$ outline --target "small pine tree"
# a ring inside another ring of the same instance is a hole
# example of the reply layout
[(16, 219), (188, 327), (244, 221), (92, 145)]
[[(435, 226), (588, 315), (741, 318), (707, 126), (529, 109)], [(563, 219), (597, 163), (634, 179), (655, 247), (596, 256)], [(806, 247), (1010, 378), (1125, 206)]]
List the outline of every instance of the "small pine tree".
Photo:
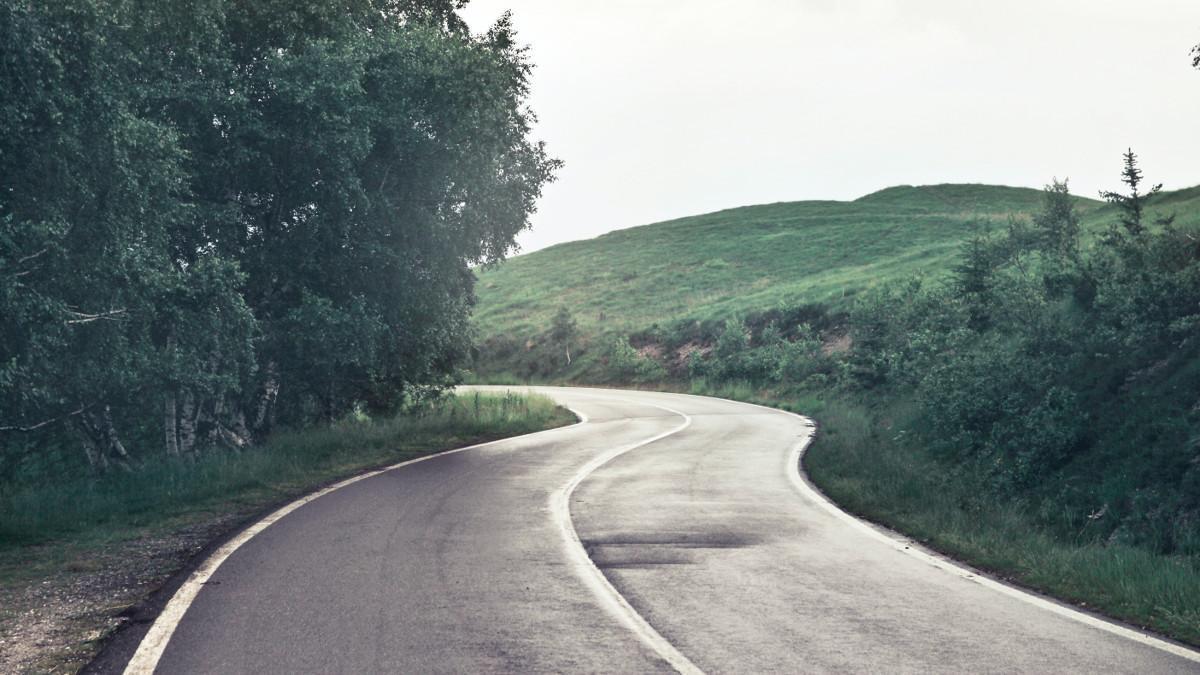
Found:
[(1124, 155), (1124, 168), (1122, 172), (1122, 182), (1129, 187), (1129, 195), (1110, 191), (1101, 191), (1100, 195), (1106, 201), (1119, 207), (1122, 211), (1119, 221), (1129, 235), (1138, 237), (1146, 230), (1143, 223), (1144, 213), (1149, 198), (1161, 191), (1162, 184), (1154, 184), (1144, 195), (1140, 191), (1140, 186), (1143, 181), (1142, 171), (1137, 167), (1137, 158), (1131, 148)]
[(990, 301), (991, 291), (995, 281), (994, 276), (999, 264), (997, 246), (993, 238), (981, 230), (977, 230), (972, 236), (960, 245), (960, 261), (954, 268), (954, 281), (961, 296), (966, 300), (970, 315), (970, 325), (976, 330), (982, 330), (991, 325)]

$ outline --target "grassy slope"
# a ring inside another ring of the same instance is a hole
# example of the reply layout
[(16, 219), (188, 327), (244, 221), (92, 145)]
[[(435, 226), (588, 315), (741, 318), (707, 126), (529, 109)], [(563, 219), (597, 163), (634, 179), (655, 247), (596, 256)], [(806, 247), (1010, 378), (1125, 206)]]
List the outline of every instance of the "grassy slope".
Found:
[[(611, 332), (633, 333), (652, 324), (682, 318), (709, 319), (774, 307), (781, 303), (824, 302), (836, 307), (865, 287), (921, 272), (936, 274), (950, 269), (960, 241), (982, 224), (1001, 227), (1011, 214), (1027, 214), (1040, 207), (1040, 190), (981, 185), (895, 186), (849, 202), (809, 201), (743, 207), (617, 231), (589, 240), (565, 243), (514, 258), (494, 269), (480, 270), (475, 323), (482, 339), (503, 335), (530, 338), (544, 331), (560, 305), (570, 308), (584, 337)], [(1165, 194), (1151, 211), (1177, 212), (1179, 223), (1200, 223), (1200, 186)], [(1081, 197), (1078, 206), (1086, 229), (1095, 233), (1112, 220), (1112, 207)]]
[[(1028, 213), (1039, 207), (1041, 196), (1038, 190), (976, 185), (944, 185), (915, 188), (906, 186), (889, 188), (850, 202), (810, 201), (743, 207), (612, 232), (594, 239), (562, 244), (512, 259), (496, 269), (481, 271), (476, 323), (484, 337), (499, 334), (531, 335), (543, 329), (559, 305), (571, 308), (583, 332), (636, 330), (665, 319), (722, 317), (742, 310), (770, 308), (781, 302), (820, 301), (836, 304), (865, 287), (922, 270), (945, 269), (956, 251), (957, 243), (980, 223), (1003, 223), (1010, 213)], [(1080, 210), (1090, 214), (1101, 208), (1097, 202), (1081, 199)]]

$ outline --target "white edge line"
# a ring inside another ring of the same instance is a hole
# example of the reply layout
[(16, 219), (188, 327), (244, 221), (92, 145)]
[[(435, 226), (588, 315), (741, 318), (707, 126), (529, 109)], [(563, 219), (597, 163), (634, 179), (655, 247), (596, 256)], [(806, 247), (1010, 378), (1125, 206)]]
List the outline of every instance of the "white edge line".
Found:
[[(595, 458), (584, 466), (562, 487), (551, 495), (549, 505), (552, 518), (557, 522), (564, 541), (566, 552), (579, 576), (601, 602), (605, 609), (627, 627), (647, 646), (679, 673), (686, 675), (704, 675), (701, 670), (650, 625), (611, 583), (588, 554), (573, 524), (570, 512), (570, 498), (575, 489), (593, 472), (612, 460), (630, 451), (670, 436), (690, 426), (692, 418), (683, 412), (662, 406), (638, 401), (639, 405), (657, 408), (682, 417), (684, 421), (679, 426), (636, 443), (616, 448)], [(586, 420), (586, 416), (572, 409), (575, 414)]]
[[(816, 424), (812, 419), (792, 412), (767, 406), (728, 399), (720, 399), (796, 417), (810, 427), (810, 431), (793, 447), (788, 456), (787, 475), (796, 488), (831, 514), (897, 551), (920, 560), (942, 570), (1060, 616), (1200, 664), (1200, 651), (1148, 634), (1074, 608), (1061, 602), (1007, 584), (938, 553), (928, 550), (899, 533), (867, 521), (845, 511), (812, 484), (802, 472), (802, 457), (815, 438)], [(700, 398), (719, 398), (715, 397), (696, 396)]]
[(301, 507), (334, 491), (374, 476), (417, 463), (470, 450), (576, 427), (587, 423), (587, 418), (572, 410), (580, 419), (574, 424), (439, 452), (404, 461), (346, 479), (291, 502), (251, 525), (214, 551), (184, 582), (170, 599), (139, 644), (138, 648), (123, 671), (125, 675), (149, 675), (153, 673), (177, 626), (202, 588), (225, 560), (242, 545), (274, 523)]

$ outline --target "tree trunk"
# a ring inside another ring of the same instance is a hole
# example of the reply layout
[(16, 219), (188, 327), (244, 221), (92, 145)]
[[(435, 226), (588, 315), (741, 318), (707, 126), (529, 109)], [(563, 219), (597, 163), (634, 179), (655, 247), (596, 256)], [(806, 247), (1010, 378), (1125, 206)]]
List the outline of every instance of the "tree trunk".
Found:
[(239, 410), (235, 409), (231, 412), (224, 393), (213, 400), (211, 414), (206, 408), (203, 402), (197, 405), (195, 433), (200, 434), (203, 430), (208, 444), (212, 446), (220, 446), (234, 450), (240, 450), (251, 444), (251, 435), (246, 426), (244, 414)]
[(110, 407), (105, 404), (101, 417), (101, 421), (105, 442), (105, 450), (125, 468), (130, 470), (132, 460), (122, 443), (116, 430), (112, 420)]
[(197, 409), (193, 392), (185, 389), (183, 393), (179, 424), (179, 447), (181, 454), (191, 455), (194, 451), (196, 436), (196, 419)]
[(265, 369), (266, 377), (262, 393), (259, 399), (254, 418), (253, 428), (256, 433), (264, 434), (273, 418), (273, 408), (279, 389), (277, 367), (274, 361), (269, 361)]
[(85, 413), (75, 419), (74, 426), (82, 438), (82, 447), (90, 467), (96, 472), (105, 472), (108, 468), (108, 460), (97, 441), (97, 434), (89, 414)]
[(224, 410), (224, 395), (220, 394), (213, 402), (211, 416), (204, 412), (202, 406), (200, 419), (207, 421), (209, 425), (208, 432), (209, 444), (216, 444), (222, 442), (223, 438), (223, 428), (222, 417)]
[(244, 411), (239, 408), (234, 413), (232, 432), (245, 441), (243, 445), (251, 443), (251, 433), (247, 425)]
[(112, 421), (110, 406), (105, 405), (101, 414), (84, 413), (78, 417), (75, 424), (84, 441), (84, 451), (91, 467), (100, 472), (107, 471), (115, 463), (127, 470), (132, 470), (132, 460), (122, 443)]
[(171, 390), (166, 396), (164, 408), (164, 427), (166, 450), (168, 456), (179, 456), (180, 453), (178, 439), (177, 420), (177, 410), (176, 393)]

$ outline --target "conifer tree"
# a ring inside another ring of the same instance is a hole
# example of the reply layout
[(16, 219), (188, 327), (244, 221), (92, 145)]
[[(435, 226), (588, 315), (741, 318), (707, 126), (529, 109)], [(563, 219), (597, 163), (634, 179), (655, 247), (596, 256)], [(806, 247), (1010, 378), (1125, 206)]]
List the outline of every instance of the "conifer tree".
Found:
[(1142, 171), (1137, 167), (1137, 157), (1131, 148), (1124, 155), (1124, 168), (1122, 172), (1122, 182), (1129, 187), (1129, 195), (1111, 191), (1101, 191), (1100, 195), (1106, 201), (1119, 207), (1122, 211), (1119, 221), (1128, 234), (1138, 238), (1144, 231), (1144, 213), (1148, 200), (1162, 190), (1162, 184), (1155, 184), (1145, 193), (1140, 192), (1143, 179)]

